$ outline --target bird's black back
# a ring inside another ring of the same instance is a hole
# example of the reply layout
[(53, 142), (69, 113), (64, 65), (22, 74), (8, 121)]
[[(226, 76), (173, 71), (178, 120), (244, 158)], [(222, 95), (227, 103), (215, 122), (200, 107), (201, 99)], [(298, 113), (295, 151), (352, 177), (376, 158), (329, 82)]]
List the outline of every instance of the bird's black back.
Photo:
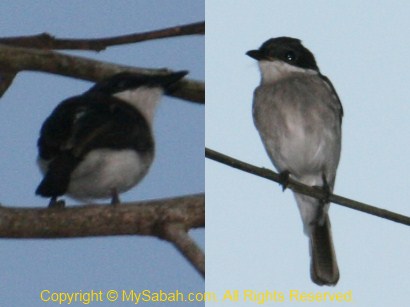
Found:
[(135, 108), (116, 98), (96, 93), (91, 93), (85, 95), (73, 97), (62, 102), (52, 113), (42, 126), (38, 143), (40, 157), (47, 160), (57, 157), (64, 152), (69, 152), (77, 158), (81, 158), (91, 150), (100, 148), (123, 149), (134, 149), (141, 153), (152, 151), (154, 145), (150, 128), (145, 118)]

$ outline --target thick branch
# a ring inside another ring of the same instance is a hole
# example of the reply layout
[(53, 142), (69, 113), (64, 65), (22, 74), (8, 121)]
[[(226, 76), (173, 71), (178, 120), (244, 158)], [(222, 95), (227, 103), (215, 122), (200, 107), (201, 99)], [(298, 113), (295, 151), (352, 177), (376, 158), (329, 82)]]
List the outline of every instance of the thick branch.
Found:
[(205, 223), (204, 209), (205, 198), (203, 194), (133, 203), (124, 203), (119, 206), (103, 205), (90, 205), (61, 208), (22, 208), (0, 207), (0, 237), (5, 238), (59, 238), (125, 235), (146, 235), (163, 237), (163, 229), (164, 225), (178, 224), (183, 225), (185, 229), (204, 227)]
[(199, 22), (190, 24), (178, 26), (142, 33), (135, 33), (121, 36), (92, 39), (59, 39), (54, 37), (47, 33), (31, 36), (10, 37), (0, 38), (0, 43), (19, 47), (43, 49), (88, 50), (101, 51), (111, 46), (140, 42), (149, 40), (173, 37), (178, 36), (204, 34), (205, 32), (205, 22)]
[[(363, 203), (340, 196), (333, 194), (328, 197), (329, 201), (346, 207), (360, 211), (383, 218), (410, 226), (410, 217), (399, 214)], [(279, 183), (281, 183), (279, 175), (271, 170), (254, 166), (228, 156), (222, 154), (213, 150), (206, 148), (205, 153), (206, 157), (224, 164), (244, 171)], [(295, 192), (314, 197), (318, 199), (323, 199), (328, 196), (322, 189), (308, 186), (300, 183), (290, 178), (289, 179), (289, 184), (286, 186)]]
[[(170, 73), (165, 69), (146, 69), (98, 61), (76, 56), (66, 55), (57, 52), (6, 46), (0, 44), (0, 65), (3, 71), (17, 72), (22, 71), (40, 71), (97, 82), (113, 74), (124, 71), (128, 71), (148, 75)], [(205, 103), (204, 83), (185, 79), (180, 81), (179, 85), (171, 95), (183, 99), (199, 103)]]

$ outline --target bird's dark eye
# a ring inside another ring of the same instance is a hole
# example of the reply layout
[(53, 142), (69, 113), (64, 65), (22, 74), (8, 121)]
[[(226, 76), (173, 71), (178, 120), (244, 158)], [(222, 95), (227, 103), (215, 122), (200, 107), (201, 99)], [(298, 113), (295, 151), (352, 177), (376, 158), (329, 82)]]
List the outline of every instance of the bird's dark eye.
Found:
[(293, 62), (296, 58), (296, 54), (292, 51), (287, 51), (285, 55), (286, 61), (291, 62)]

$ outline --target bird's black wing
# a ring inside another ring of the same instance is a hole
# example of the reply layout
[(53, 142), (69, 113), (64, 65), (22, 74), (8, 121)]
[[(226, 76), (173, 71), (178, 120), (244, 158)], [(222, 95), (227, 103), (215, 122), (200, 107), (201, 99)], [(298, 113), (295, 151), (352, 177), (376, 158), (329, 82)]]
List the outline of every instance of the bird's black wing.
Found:
[(153, 146), (153, 142), (150, 128), (144, 117), (134, 108), (121, 100), (103, 95), (94, 94), (74, 97), (63, 102), (57, 107), (43, 125), (38, 143), (40, 157), (47, 160), (52, 159), (60, 155), (64, 152), (70, 152), (76, 157), (81, 158), (90, 151), (94, 149), (101, 148), (123, 149), (127, 148), (134, 149), (140, 152), (150, 151)]
[(59, 155), (64, 150), (72, 132), (73, 125), (77, 116), (85, 107), (84, 103), (81, 98), (81, 96), (77, 96), (66, 100), (59, 104), (52, 113), (45, 121), (40, 131), (40, 136), (37, 143), (40, 157), (45, 160), (50, 160)]
[(320, 75), (320, 76), (324, 82), (325, 82), (329, 85), (337, 99), (338, 105), (339, 114), (340, 118), (340, 122), (342, 122), (342, 118), (344, 114), (343, 107), (341, 103), (341, 101), (332, 83), (328, 77), (321, 74)]

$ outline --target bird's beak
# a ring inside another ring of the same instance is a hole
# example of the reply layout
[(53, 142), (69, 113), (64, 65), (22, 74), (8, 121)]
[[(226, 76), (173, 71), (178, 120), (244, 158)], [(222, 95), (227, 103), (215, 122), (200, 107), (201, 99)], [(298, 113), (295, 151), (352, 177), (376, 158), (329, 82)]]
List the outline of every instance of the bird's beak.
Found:
[(258, 61), (263, 59), (264, 57), (262, 53), (258, 50), (251, 50), (246, 53), (246, 55), (247, 55), (254, 59)]

